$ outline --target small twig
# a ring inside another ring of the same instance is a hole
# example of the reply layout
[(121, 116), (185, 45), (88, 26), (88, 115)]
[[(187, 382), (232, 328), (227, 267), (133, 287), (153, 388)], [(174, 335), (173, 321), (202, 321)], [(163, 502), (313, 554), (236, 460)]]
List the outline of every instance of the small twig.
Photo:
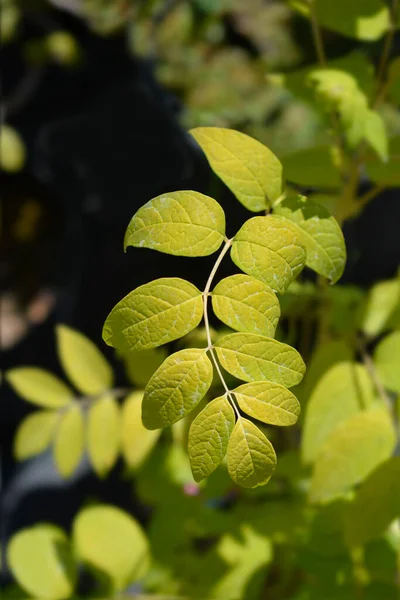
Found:
[(323, 40), (320, 27), (318, 22), (315, 5), (315, 0), (310, 0), (309, 4), (310, 10), (310, 17), (312, 29), (314, 44), (319, 64), (325, 67), (327, 63)]

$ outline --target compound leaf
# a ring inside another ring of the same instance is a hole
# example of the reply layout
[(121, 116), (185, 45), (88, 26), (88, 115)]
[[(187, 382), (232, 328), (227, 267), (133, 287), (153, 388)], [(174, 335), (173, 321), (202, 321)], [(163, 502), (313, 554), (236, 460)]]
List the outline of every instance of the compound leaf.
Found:
[(199, 127), (189, 131), (206, 155), (212, 169), (224, 182), (244, 206), (249, 210), (253, 212), (264, 210), (282, 194), (282, 165), (273, 153), (265, 146), (256, 140), (240, 132), (230, 129), (211, 127)]
[(194, 285), (180, 278), (161, 278), (141, 286), (132, 291), (116, 305), (107, 318), (103, 330), (103, 338), (106, 343), (123, 351), (138, 351), (153, 348), (177, 339), (188, 333), (200, 323), (203, 315), (203, 301), (201, 293)]
[(113, 396), (107, 394), (93, 402), (89, 409), (87, 429), (87, 442), (90, 461), (96, 473), (101, 477), (105, 476), (113, 466), (117, 459), (120, 447), (120, 412), (118, 403)]
[(218, 358), (223, 368), (236, 378), (249, 382), (258, 381), (265, 379), (282, 385), (286, 387), (292, 387), (300, 382), (305, 372), (305, 365), (299, 353), (293, 348), (286, 344), (255, 334), (234, 333), (223, 337), (215, 345)]
[(80, 406), (76, 403), (67, 409), (60, 417), (60, 421), (55, 435), (54, 448), (54, 460), (58, 471), (62, 476), (67, 478), (72, 475), (81, 460), (84, 448), (84, 424), (83, 415)]
[(276, 455), (273, 446), (257, 426), (248, 420), (240, 417), (237, 421), (232, 433), (228, 444), (227, 457), (228, 471), (233, 481), (240, 486), (247, 488), (252, 488), (266, 484), (274, 472), (276, 465)]
[(346, 259), (346, 249), (343, 234), (335, 218), (331, 216), (325, 208), (316, 204), (302, 196), (293, 196), (285, 199), (273, 210), (275, 214), (295, 224), (299, 230), (299, 238), (306, 251), (306, 265), (317, 273), (326, 277), (334, 283), (342, 276)]
[(212, 292), (212, 306), (217, 317), (229, 327), (237, 331), (254, 333), (270, 337), (274, 336), (280, 313), (280, 308), (278, 300), (272, 289), (260, 281), (250, 276), (238, 274), (226, 278), (219, 282)]
[(253, 276), (268, 285), (277, 292), (284, 293), (290, 284), (294, 280), (304, 267), (306, 259), (306, 254), (296, 227), (290, 223), (284, 222), (279, 217), (267, 216), (265, 217), (255, 217), (246, 221), (234, 238), (231, 251), (231, 258), (238, 267), (246, 273)]
[(223, 209), (214, 199), (195, 191), (178, 191), (160, 195), (148, 202), (135, 213), (127, 229), (124, 241), (124, 248), (131, 246), (151, 248), (168, 254), (186, 256), (204, 256), (212, 254), (219, 248), (225, 237), (225, 217)]
[(142, 422), (141, 413), (142, 410), (141, 405), (143, 396), (143, 392), (132, 392), (125, 400), (122, 408), (121, 417), (121, 448), (124, 459), (129, 467), (136, 469), (142, 464), (155, 445), (161, 433), (161, 430), (150, 430), (145, 428)]
[(48, 447), (52, 440), (56, 424), (59, 417), (57, 411), (42, 410), (34, 413), (27, 416), (18, 427), (14, 443), (14, 454), (17, 460), (24, 460), (42, 452)]
[(9, 384), (13, 387), (14, 391), (24, 399), (36, 405), (48, 408), (60, 408), (71, 402), (73, 398), (73, 393), (64, 382), (52, 374), (40, 368), (28, 367), (17, 367), (6, 372), (6, 378)]
[(113, 373), (110, 366), (95, 344), (84, 335), (64, 325), (59, 325), (56, 329), (58, 355), (64, 370), (67, 376), (80, 392), (84, 394), (93, 395), (101, 393), (112, 386), (113, 380)]
[(281, 385), (274, 383), (261, 381), (242, 385), (235, 389), (233, 392), (238, 402), (239, 406), (245, 413), (254, 418), (265, 423), (280, 426), (289, 426), (295, 424), (300, 413), (300, 405), (294, 394)]
[(400, 331), (395, 331), (384, 338), (378, 345), (375, 350), (374, 357), (374, 362), (380, 379), (384, 386), (390, 390), (400, 394)]
[(197, 482), (210, 475), (218, 466), (222, 461), (226, 453), (229, 439), (235, 424), (235, 414), (228, 400), (224, 397), (220, 397), (211, 401), (197, 416), (193, 421), (189, 430), (188, 445), (188, 450), (193, 477)]
[(206, 394), (211, 385), (213, 377), (213, 370), (212, 365), (204, 349), (184, 349), (169, 356), (151, 378), (145, 389), (142, 405), (142, 420), (145, 427), (149, 429), (163, 428), (173, 424), (181, 419), (193, 410)]

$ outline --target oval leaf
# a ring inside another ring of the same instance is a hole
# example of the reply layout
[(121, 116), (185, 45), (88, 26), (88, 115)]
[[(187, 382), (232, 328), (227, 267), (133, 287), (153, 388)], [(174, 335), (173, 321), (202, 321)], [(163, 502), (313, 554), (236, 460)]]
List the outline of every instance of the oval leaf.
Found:
[(136, 469), (142, 464), (156, 443), (162, 430), (150, 430), (145, 428), (142, 423), (141, 412), (141, 405), (143, 396), (143, 392), (134, 392), (125, 399), (122, 409), (121, 418), (121, 448), (123, 456), (129, 467)]
[(242, 385), (235, 389), (233, 392), (238, 402), (240, 408), (248, 415), (265, 423), (274, 425), (285, 426), (293, 425), (297, 420), (300, 413), (300, 405), (296, 397), (291, 392), (281, 385), (269, 382), (255, 382)]
[(188, 446), (188, 450), (192, 472), (196, 482), (200, 481), (211, 474), (219, 465), (222, 461), (226, 453), (229, 439), (235, 424), (235, 415), (232, 407), (226, 397), (219, 397), (210, 402), (197, 416), (192, 423), (189, 431)]
[(374, 357), (374, 362), (379, 376), (384, 386), (390, 390), (400, 394), (400, 331), (396, 331), (385, 337), (378, 345), (375, 350)]
[(58, 355), (64, 370), (68, 377), (78, 390), (84, 394), (93, 395), (98, 394), (111, 387), (113, 382), (113, 375), (111, 367), (94, 343), (82, 334), (64, 325), (56, 327)]
[(256, 425), (244, 418), (239, 418), (234, 428), (228, 444), (227, 457), (228, 471), (233, 481), (239, 485), (246, 488), (252, 488), (266, 484), (274, 472), (276, 465), (276, 455), (273, 446)]
[(45, 600), (62, 600), (70, 597), (73, 591), (76, 576), (75, 567), (72, 562), (69, 548), (65, 534), (59, 529), (52, 525), (41, 524), (27, 529), (22, 530), (13, 536), (7, 550), (8, 563), (13, 574), (18, 583), (30, 594), (37, 598)]
[(184, 349), (168, 357), (152, 377), (146, 387), (142, 404), (142, 420), (145, 427), (149, 429), (154, 429), (166, 427), (178, 421), (194, 409), (207, 392), (212, 382), (213, 374), (212, 365), (204, 350), (196, 349)]
[(240, 132), (231, 129), (212, 127), (199, 127), (189, 131), (206, 155), (211, 167), (244, 206), (249, 210), (253, 212), (264, 210), (282, 194), (282, 165), (273, 153), (265, 146), (256, 140)]
[(254, 334), (233, 333), (223, 337), (217, 343), (215, 347), (219, 360), (224, 369), (237, 378), (248, 382), (259, 381), (265, 379), (288, 387), (292, 387), (300, 382), (305, 372), (305, 365), (299, 353), (293, 348), (286, 344)]
[(226, 278), (217, 284), (212, 293), (212, 307), (217, 317), (229, 327), (238, 331), (254, 333), (270, 337), (274, 336), (280, 313), (280, 308), (278, 300), (272, 289), (260, 281), (250, 276), (238, 274)]
[(24, 460), (40, 453), (44, 451), (51, 443), (56, 424), (59, 417), (57, 411), (37, 411), (24, 419), (18, 428), (14, 443), (14, 454), (17, 460)]
[(113, 591), (122, 591), (131, 583), (140, 579), (146, 574), (149, 566), (149, 546), (144, 533), (139, 525), (131, 516), (119, 509), (112, 506), (98, 505), (87, 508), (80, 512), (73, 524), (73, 542), (76, 553), (79, 558), (95, 570), (105, 575), (110, 580)]
[(317, 273), (326, 277), (334, 283), (342, 276), (346, 260), (346, 249), (343, 234), (337, 222), (324, 207), (318, 205), (308, 200), (303, 196), (293, 196), (285, 199), (273, 210), (275, 214), (295, 224), (298, 228), (301, 241), (306, 251), (306, 265)]
[(214, 253), (221, 245), (225, 236), (225, 217), (223, 209), (214, 199), (195, 191), (178, 191), (161, 195), (151, 200), (138, 210), (131, 220), (126, 232), (124, 242), (124, 248), (131, 246), (151, 248), (168, 254), (186, 256), (205, 256)]
[(120, 412), (118, 402), (110, 395), (106, 395), (93, 402), (89, 409), (87, 429), (87, 442), (90, 461), (96, 473), (101, 477), (105, 476), (115, 463), (117, 459), (120, 447)]
[(283, 293), (304, 267), (306, 259), (306, 254), (298, 233), (295, 227), (289, 223), (282, 223), (282, 219), (272, 216), (265, 217), (254, 217), (245, 223), (234, 238), (231, 251), (231, 258), (238, 267), (246, 273), (262, 281), (278, 292)]
[(6, 374), (6, 379), (16, 393), (24, 399), (34, 404), (48, 408), (60, 408), (71, 402), (73, 398), (73, 392), (57, 377), (42, 369), (30, 367), (20, 367), (9, 370)]
[(84, 448), (84, 423), (82, 411), (79, 405), (75, 404), (68, 408), (65, 413), (61, 415), (60, 422), (56, 433), (54, 445), (54, 458), (57, 469), (63, 477), (68, 477), (72, 475), (81, 460)]
[(106, 343), (123, 351), (137, 351), (153, 348), (177, 339), (188, 333), (200, 323), (203, 315), (203, 301), (201, 293), (194, 285), (180, 278), (161, 278), (139, 287), (130, 293), (118, 303), (107, 317), (103, 330), (103, 338)]

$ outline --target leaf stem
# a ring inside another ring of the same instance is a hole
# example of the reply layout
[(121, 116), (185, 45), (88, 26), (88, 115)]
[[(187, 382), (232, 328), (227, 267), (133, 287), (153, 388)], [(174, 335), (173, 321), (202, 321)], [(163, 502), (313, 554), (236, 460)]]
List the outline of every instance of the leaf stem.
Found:
[(312, 29), (314, 44), (319, 64), (324, 67), (325, 67), (327, 63), (323, 40), (320, 27), (318, 21), (317, 17), (315, 4), (315, 0), (309, 0), (310, 13), (310, 17)]

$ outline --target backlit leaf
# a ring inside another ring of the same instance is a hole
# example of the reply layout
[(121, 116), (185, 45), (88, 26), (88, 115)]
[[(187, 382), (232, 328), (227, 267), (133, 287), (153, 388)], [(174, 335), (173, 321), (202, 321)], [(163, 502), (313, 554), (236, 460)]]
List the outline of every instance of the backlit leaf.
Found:
[(71, 402), (74, 394), (59, 378), (48, 372), (42, 369), (31, 367), (17, 367), (6, 372), (6, 379), (13, 388), (16, 393), (24, 399), (36, 405), (48, 408), (59, 408), (64, 406)]
[(342, 276), (346, 259), (346, 249), (343, 234), (335, 218), (331, 216), (325, 208), (316, 204), (302, 196), (291, 196), (282, 201), (274, 210), (275, 214), (288, 220), (298, 226), (300, 240), (306, 251), (306, 265), (318, 273), (328, 278), (334, 283)]
[(227, 398), (225, 397), (219, 397), (210, 402), (206, 406), (197, 416), (192, 423), (189, 431), (188, 446), (188, 450), (193, 476), (196, 481), (200, 481), (212, 473), (222, 461), (226, 453), (229, 439), (235, 424), (235, 414)]
[(213, 253), (219, 248), (225, 238), (225, 217), (222, 207), (213, 199), (196, 191), (177, 191), (163, 194), (151, 200), (138, 210), (132, 219), (125, 234), (124, 247), (132, 246), (149, 248), (173, 255), (190, 256), (205, 256)]
[(288, 387), (292, 387), (300, 382), (305, 372), (305, 365), (300, 355), (294, 348), (278, 341), (254, 334), (234, 333), (220, 339), (215, 346), (219, 361), (224, 368), (236, 378), (249, 382), (260, 381), (265, 379)]
[(146, 429), (142, 423), (141, 411), (142, 412), (141, 404), (143, 396), (143, 392), (132, 392), (125, 400), (122, 408), (121, 419), (121, 448), (123, 456), (128, 466), (134, 469), (138, 468), (144, 461), (156, 443), (162, 430), (152, 430)]
[(211, 127), (198, 127), (190, 131), (206, 155), (211, 167), (214, 171), (230, 189), (242, 204), (249, 210), (253, 212), (264, 210), (282, 194), (282, 168), (281, 164), (274, 154), (265, 146), (256, 140), (238, 131), (230, 129)]
[(388, 389), (395, 392), (400, 393), (400, 331), (396, 331), (385, 337), (378, 345), (375, 350), (374, 357), (374, 362), (380, 379), (383, 385)]
[(176, 422), (192, 411), (206, 394), (212, 382), (213, 374), (212, 365), (204, 350), (196, 349), (186, 349), (175, 353), (168, 357), (152, 377), (146, 387), (142, 404), (142, 420), (145, 427), (149, 429), (163, 428)]
[(84, 335), (64, 325), (59, 325), (56, 329), (58, 354), (60, 361), (67, 376), (80, 392), (90, 395), (98, 394), (111, 387), (113, 382), (113, 375), (111, 367), (95, 344)]
[(305, 463), (311, 463), (316, 459), (324, 443), (333, 431), (342, 423), (358, 413), (364, 408), (370, 406), (374, 398), (374, 390), (371, 378), (363, 365), (351, 362), (341, 362), (332, 366), (319, 380), (312, 394), (307, 406), (302, 441), (302, 458)]
[(203, 302), (201, 292), (192, 284), (182, 279), (176, 278), (161, 278), (138, 287), (119, 302), (107, 317), (103, 330), (103, 338), (106, 343), (123, 351), (136, 351), (150, 349), (172, 341), (181, 337), (196, 327), (201, 321), (203, 314)]
[(300, 411), (300, 405), (295, 395), (281, 385), (269, 382), (255, 382), (242, 385), (235, 389), (233, 392), (238, 402), (239, 406), (245, 413), (254, 418), (265, 423), (274, 425), (285, 426), (293, 425), (297, 421)]
[(335, 163), (335, 156), (330, 146), (319, 146), (315, 147), (302, 149), (282, 157), (282, 162), (285, 176), (290, 182), (304, 186), (310, 186), (328, 190), (340, 188), (340, 171)]
[(316, 16), (319, 23), (323, 26), (338, 32), (346, 36), (366, 41), (374, 41), (378, 39), (387, 31), (390, 21), (389, 10), (383, 0), (337, 0), (333, 3), (329, 0), (315, 0)]
[(34, 597), (43, 600), (63, 600), (70, 597), (73, 591), (76, 576), (75, 567), (72, 562), (66, 537), (63, 531), (53, 525), (41, 524), (20, 531), (12, 537), (7, 550), (7, 559), (13, 575), (19, 584)]
[(212, 292), (212, 306), (217, 317), (228, 326), (237, 331), (257, 333), (269, 337), (274, 336), (280, 313), (280, 309), (278, 300), (272, 289), (260, 281), (250, 276), (238, 274), (226, 278), (219, 282)]
[(236, 423), (228, 444), (227, 458), (228, 472), (235, 483), (246, 488), (252, 488), (266, 484), (274, 472), (276, 465), (276, 455), (273, 446), (256, 425), (244, 418), (239, 418)]
[(370, 290), (362, 313), (361, 322), (361, 326), (364, 333), (369, 336), (373, 337), (381, 333), (385, 328), (389, 319), (400, 304), (400, 280), (395, 279), (378, 282)]
[(54, 458), (57, 469), (63, 477), (68, 477), (72, 475), (81, 460), (84, 448), (84, 424), (83, 415), (80, 406), (76, 403), (67, 409), (60, 417), (60, 421), (56, 431), (54, 446)]
[(326, 441), (317, 458), (311, 483), (310, 498), (313, 502), (325, 502), (341, 495), (368, 476), (375, 468), (390, 457), (396, 445), (396, 434), (389, 414), (385, 409), (378, 407), (357, 413), (336, 427)]
[(73, 544), (78, 557), (89, 566), (110, 578), (112, 591), (122, 591), (131, 583), (140, 579), (145, 575), (149, 567), (149, 545), (144, 533), (139, 525), (130, 515), (115, 507), (106, 505), (97, 505), (82, 510), (78, 515), (73, 524)]
[(246, 221), (234, 238), (231, 251), (231, 258), (238, 267), (246, 273), (253, 276), (268, 285), (274, 290), (283, 293), (305, 266), (306, 254), (296, 227), (289, 223), (283, 223), (280, 218), (272, 216), (255, 217)]
[(90, 461), (96, 473), (101, 477), (105, 476), (115, 463), (117, 459), (120, 447), (120, 411), (119, 406), (115, 398), (108, 394), (94, 401), (89, 408), (87, 430), (87, 442)]
[(14, 454), (17, 460), (24, 460), (42, 452), (48, 447), (52, 440), (56, 424), (59, 417), (56, 411), (38, 411), (27, 416), (19, 426), (16, 435), (14, 442)]

